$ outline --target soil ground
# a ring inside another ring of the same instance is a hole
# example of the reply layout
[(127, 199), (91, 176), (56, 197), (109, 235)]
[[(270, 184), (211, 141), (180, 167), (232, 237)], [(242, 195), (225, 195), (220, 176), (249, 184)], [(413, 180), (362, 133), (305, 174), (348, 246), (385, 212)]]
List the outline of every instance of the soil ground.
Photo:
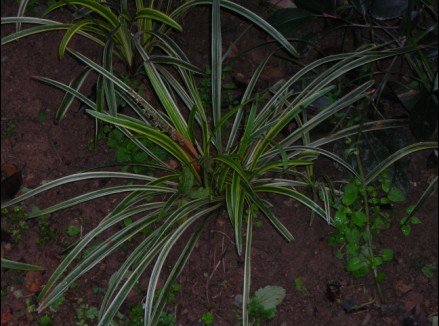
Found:
[[(415, 226), (409, 238), (402, 235), (396, 223), (377, 240), (377, 246), (395, 249), (395, 260), (385, 264), (382, 269), (386, 274), (382, 287), (388, 310), (371, 308), (347, 314), (341, 306), (327, 299), (327, 285), (334, 281), (341, 285), (341, 298), (360, 304), (367, 303), (375, 297), (372, 277), (353, 279), (345, 270), (344, 263), (334, 257), (334, 249), (326, 244), (332, 228), (319, 219), (309, 226), (310, 213), (297, 203), (279, 198), (271, 198), (275, 212), (295, 236), (295, 242), (286, 243), (266, 221), (261, 228), (255, 228), (252, 255), (252, 293), (267, 285), (278, 285), (286, 289), (286, 297), (278, 308), (275, 318), (263, 325), (319, 325), (324, 326), (399, 325), (411, 315), (415, 315), (420, 319), (437, 314), (437, 273), (429, 278), (421, 271), (424, 266), (438, 264), (437, 193), (425, 203), (418, 215), (423, 223)], [(114, 152), (101, 140), (93, 153), (88, 146), (94, 132), (94, 122), (74, 107), (59, 125), (53, 123), (54, 115), (63, 95), (60, 91), (36, 81), (32, 76), (42, 76), (68, 83), (83, 67), (70, 57), (58, 61), (57, 49), (62, 33), (42, 34), (1, 47), (1, 163), (14, 165), (23, 169), (23, 187), (30, 189), (50, 180), (114, 161)], [(53, 214), (41, 222), (37, 219), (26, 221), (19, 240), (2, 239), (1, 249), (2, 257), (43, 266), (46, 271), (30, 273), (1, 269), (2, 306), (2, 325), (38, 325), (38, 316), (33, 310), (38, 292), (59, 263), (66, 243), (71, 243), (99, 223), (100, 218), (114, 206), (118, 197), (95, 201)], [(197, 244), (197, 249), (177, 282), (182, 286), (166, 310), (177, 318), (177, 325), (202, 325), (200, 319), (205, 312), (212, 311), (214, 319), (213, 325), (238, 325), (239, 308), (236, 304), (242, 291), (243, 262), (234, 249), (233, 233), (226, 220), (220, 218)], [(121, 264), (127, 252), (122, 251), (114, 257), (107, 259), (78, 282), (75, 288), (68, 291), (65, 300), (56, 311), (45, 312), (53, 319), (53, 325), (78, 325), (77, 312), (86, 304), (90, 307), (99, 307), (102, 294), (99, 290), (106, 288), (111, 273)], [(209, 36), (209, 13), (204, 9), (197, 9), (184, 19), (184, 33), (176, 40), (187, 52), (192, 62), (201, 67), (208, 62)], [(437, 175), (437, 166), (431, 168), (426, 164), (429, 153), (420, 153), (412, 157), (407, 175), (410, 183), (407, 202), (394, 212), (396, 221), (401, 219), (403, 208), (417, 200), (433, 175)], [(26, 209), (46, 207), (88, 190), (103, 187), (99, 181), (54, 190), (25, 203)], [(236, 79), (245, 79), (265, 53), (256, 51), (240, 61), (231, 64), (240, 71)], [(226, 42), (232, 42), (247, 24), (233, 17), (226, 15), (223, 34)], [(146, 289), (147, 279), (147, 275), (137, 291), (132, 293), (122, 311), (127, 321), (129, 309), (141, 300)], [(72, 47), (91, 57), (97, 57), (99, 49), (79, 39), (74, 39)], [(268, 83), (288, 73), (274, 63), (268, 68), (264, 82)], [(243, 49), (264, 39), (255, 31), (236, 46)], [(15, 1), (2, 1), (2, 17), (15, 15), (17, 8)], [(67, 231), (70, 226), (78, 226), (82, 232), (75, 238), (68, 235)], [(316, 173), (325, 173), (327, 168), (323, 165), (316, 168)], [(2, 37), (13, 30), (9, 27), (2, 28)], [(86, 94), (91, 91), (91, 82), (82, 88)], [(300, 278), (304, 287), (300, 290), (294, 283)], [(46, 234), (48, 240), (41, 244), (42, 234)], [(262, 11), (252, 2), (252, 9)]]

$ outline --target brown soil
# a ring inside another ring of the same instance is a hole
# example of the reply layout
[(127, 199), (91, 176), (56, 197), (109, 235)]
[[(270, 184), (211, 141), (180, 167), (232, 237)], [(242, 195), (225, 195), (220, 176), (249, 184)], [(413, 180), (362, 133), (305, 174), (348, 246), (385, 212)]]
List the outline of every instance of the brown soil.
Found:
[[(423, 223), (414, 227), (411, 236), (405, 237), (401, 234), (396, 223), (377, 240), (376, 245), (395, 249), (395, 260), (381, 268), (387, 274), (382, 286), (388, 310), (371, 308), (348, 314), (341, 307), (327, 298), (326, 294), (328, 282), (337, 281), (341, 286), (341, 297), (361, 305), (375, 298), (373, 280), (369, 277), (354, 280), (345, 270), (344, 263), (334, 257), (332, 248), (326, 244), (332, 228), (318, 219), (309, 227), (309, 211), (291, 201), (272, 197), (273, 209), (295, 236), (295, 242), (286, 243), (266, 221), (261, 228), (255, 228), (252, 252), (252, 292), (267, 285), (278, 285), (286, 289), (286, 297), (279, 307), (275, 318), (265, 325), (316, 325), (329, 326), (352, 325), (400, 325), (405, 318), (414, 313), (421, 317), (437, 314), (437, 277), (427, 278), (420, 269), (428, 264), (438, 264), (437, 193), (423, 206), (418, 215)], [(57, 57), (57, 47), (62, 34), (53, 33), (31, 37), (2, 47), (1, 100), (1, 163), (23, 167), (23, 187), (34, 188), (42, 183), (91, 167), (114, 161), (114, 153), (101, 141), (93, 153), (86, 147), (94, 132), (93, 121), (74, 107), (58, 126), (53, 123), (53, 117), (63, 95), (60, 91), (34, 80), (31, 76), (43, 76), (68, 83), (83, 67), (69, 56), (60, 62)], [(18, 241), (1, 241), (2, 257), (43, 266), (44, 273), (28, 273), (1, 269), (2, 302), (2, 325), (38, 325), (38, 315), (32, 311), (40, 285), (44, 284), (59, 262), (66, 241), (71, 243), (78, 238), (67, 236), (67, 229), (72, 225), (81, 227), (82, 235), (94, 227), (115, 204), (119, 198), (111, 198), (86, 204), (50, 215), (46, 220), (53, 232), (53, 238), (42, 244), (37, 243), (43, 233), (38, 219), (30, 220)], [(225, 220), (220, 218), (199, 241), (196, 250), (178, 281), (182, 287), (166, 310), (176, 316), (178, 325), (201, 325), (200, 318), (206, 311), (213, 311), (214, 325), (238, 325), (239, 307), (234, 304), (242, 291), (243, 259), (236, 254), (231, 229)], [(56, 312), (48, 312), (56, 325), (76, 325), (75, 312), (84, 303), (98, 308), (103, 295), (91, 289), (106, 288), (111, 273), (122, 263), (125, 251), (114, 257), (107, 259), (78, 282), (75, 288), (68, 291), (64, 302)], [(201, 67), (207, 63), (209, 43), (208, 10), (198, 9), (185, 18), (185, 32), (177, 41), (186, 50), (191, 60)], [(411, 186), (406, 204), (416, 202), (429, 180), (437, 171), (426, 166), (427, 152), (412, 157), (408, 174)], [(85, 191), (99, 188), (103, 185), (98, 181), (53, 190), (25, 203), (29, 212), (33, 206), (47, 207)], [(245, 79), (252, 68), (263, 56), (263, 52), (253, 52), (244, 60), (232, 63), (240, 72), (236, 79)], [(237, 19), (227, 15), (223, 39), (230, 41), (237, 37), (246, 25)], [(147, 274), (138, 290), (130, 296), (122, 311), (127, 317), (129, 308), (140, 301), (146, 289)], [(90, 57), (97, 57), (98, 49), (76, 38), (71, 46)], [(238, 45), (238, 51), (264, 39), (255, 32), (249, 34)], [(266, 84), (286, 73), (273, 63), (266, 72)], [(2, 1), (2, 17), (15, 15), (17, 7), (14, 1)], [(300, 292), (294, 284), (299, 277), (307, 293)], [(2, 37), (12, 31), (11, 27), (2, 28)], [(404, 207), (394, 212), (397, 219), (401, 218)], [(91, 88), (91, 82), (82, 89), (87, 94)], [(399, 311), (387, 311), (401, 304)]]

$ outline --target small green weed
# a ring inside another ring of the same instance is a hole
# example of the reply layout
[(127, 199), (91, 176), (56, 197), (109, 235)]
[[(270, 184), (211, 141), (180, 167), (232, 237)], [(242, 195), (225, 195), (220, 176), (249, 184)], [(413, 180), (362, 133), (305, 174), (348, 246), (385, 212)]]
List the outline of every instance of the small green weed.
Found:
[[(252, 205), (252, 211), (251, 209), (252, 215), (252, 217), (254, 225), (257, 228), (261, 228), (264, 226), (264, 222), (260, 217), (259, 210), (256, 205)], [(247, 208), (246, 213), (246, 215), (249, 216), (249, 212), (250, 212)], [(248, 217), (246, 218), (248, 221)]]
[(44, 315), (38, 318), (38, 325), (41, 326), (52, 326), (54, 325), (53, 321), (51, 317), (47, 315)]
[(437, 277), (438, 273), (438, 268), (437, 264), (428, 264), (424, 266), (423, 266), (421, 270), (424, 275), (425, 276), (430, 279), (434, 277)]
[[(133, 306), (129, 311), (128, 316), (129, 314), (129, 319), (128, 326), (134, 326), (143, 325), (144, 317), (143, 304), (142, 302)], [(167, 312), (163, 311), (160, 315), (159, 320), (159, 324), (157, 325), (164, 326), (172, 326), (176, 325), (176, 318), (171, 314)]]
[(105, 294), (105, 289), (102, 287), (95, 286), (92, 288), (92, 292), (95, 294), (98, 294), (104, 296)]
[(17, 242), (21, 239), (23, 232), (28, 229), (28, 215), (24, 206), (19, 205), (15, 205), (11, 208), (4, 208), (1, 210), (2, 222), (2, 229), (3, 229), (10, 233), (12, 241)]
[(141, 302), (137, 304), (133, 306), (132, 306), (128, 313), (129, 317), (129, 321), (128, 325), (130, 326), (143, 325), (144, 314), (142, 306), (142, 302)]
[(163, 311), (164, 312), (161, 312), (159, 320), (159, 326), (172, 326), (176, 325), (176, 318), (171, 314), (167, 312)]
[[(223, 98), (222, 104), (227, 108), (234, 107), (240, 103), (234, 99), (234, 90), (236, 90), (236, 85), (232, 82), (228, 81), (232, 71), (232, 66), (224, 66), (222, 70), (222, 76), (223, 84), (222, 82)], [(205, 75), (203, 79), (200, 82), (200, 95), (203, 102), (206, 106), (210, 105), (211, 101), (211, 91), (212, 87), (211, 82), (211, 76), (212, 72), (210, 67), (206, 67), (204, 71)]]
[[(382, 249), (378, 255), (372, 253), (374, 248), (371, 244), (372, 237), (377, 235), (390, 227), (391, 223), (390, 212), (384, 208), (391, 208), (394, 203), (402, 202), (405, 198), (404, 194), (397, 188), (391, 186), (390, 174), (384, 173), (378, 181), (378, 184), (369, 186), (365, 188), (359, 179), (356, 179), (344, 186), (343, 195), (340, 201), (334, 204), (336, 211), (334, 220), (335, 226), (335, 230), (329, 238), (329, 244), (335, 246), (340, 246), (336, 253), (337, 258), (346, 258), (346, 269), (355, 277), (359, 277), (367, 275), (372, 270), (376, 270), (378, 266), (393, 259), (393, 250), (389, 248)], [(379, 273), (377, 281), (381, 281), (384, 275)]]
[[(143, 325), (144, 319), (143, 302), (141, 302), (131, 307), (128, 314), (129, 316), (129, 326)], [(176, 325), (176, 318), (170, 312), (162, 311), (160, 315), (158, 325), (163, 326), (172, 326)], [(168, 293), (166, 294), (167, 302), (168, 303), (172, 302), (181, 289), (181, 285), (176, 283), (172, 284)], [(162, 290), (163, 289), (159, 289), (154, 296), (159, 296)]]
[(75, 237), (79, 235), (81, 231), (81, 229), (80, 227), (75, 225), (72, 225), (67, 228), (67, 234), (71, 237)]
[(89, 325), (94, 325), (97, 318), (99, 314), (99, 310), (95, 307), (93, 307), (88, 304), (81, 304), (79, 308), (77, 308), (75, 313), (76, 315), (77, 321), (76, 325), (79, 326), (87, 326), (90, 324), (86, 323), (90, 321), (93, 322)]
[(205, 325), (209, 325), (213, 324), (214, 319), (213, 314), (210, 310), (202, 315), (200, 319), (203, 324)]
[[(150, 168), (144, 166), (142, 163), (147, 163), (149, 158), (148, 154), (138, 147), (132, 140), (117, 129), (108, 125), (104, 127), (103, 131), (106, 136), (108, 146), (115, 149), (116, 161), (122, 165), (122, 172), (132, 171), (134, 173), (152, 174)], [(167, 154), (161, 149), (151, 142), (144, 139), (139, 139), (143, 146), (147, 148), (157, 157), (162, 160), (167, 159)]]
[(405, 213), (406, 211), (407, 216), (400, 220), (400, 228), (402, 233), (406, 236), (410, 235), (410, 234), (412, 230), (412, 225), (417, 225), (422, 223), (420, 219), (414, 216), (412, 216), (413, 209), (415, 208), (415, 205), (411, 205), (406, 209)]
[[(396, 204), (405, 201), (405, 194), (392, 184), (389, 171), (385, 171), (376, 181), (365, 186), (362, 180), (363, 176), (362, 171), (359, 177), (344, 185), (342, 195), (333, 205), (336, 211), (334, 217), (335, 230), (329, 238), (329, 245), (340, 247), (335, 254), (337, 258), (346, 260), (346, 268), (353, 277), (362, 277), (373, 271), (376, 287), (381, 300), (382, 294), (379, 285), (386, 275), (378, 270), (379, 266), (394, 259), (394, 251), (390, 248), (377, 248), (372, 239), (391, 227), (392, 219), (392, 210)], [(404, 233), (404, 226), (410, 227), (410, 224), (418, 224), (419, 220), (414, 217), (410, 219), (403, 219), (401, 223), (403, 234), (409, 235), (409, 230)], [(363, 171), (359, 154), (356, 154), (359, 170)]]
[(39, 217), (38, 222), (38, 234), (39, 236), (37, 242), (39, 245), (43, 245), (52, 240), (55, 238), (55, 233), (50, 224), (48, 220), (49, 220), (50, 216), (46, 215), (48, 216), (45, 216)]
[(306, 296), (308, 295), (308, 291), (304, 285), (303, 282), (302, 278), (298, 277), (297, 276), (294, 280), (295, 285), (295, 289), (303, 295)]
[[(12, 122), (8, 121), (7, 121), (4, 126), (2, 122), (2, 137), (3, 136), (6, 138), (11, 137), (15, 131), (16, 129), (16, 124)], [(3, 129), (3, 127), (4, 127), (6, 128)]]
[(61, 307), (65, 300), (65, 296), (63, 295), (62, 295), (49, 306), (49, 309), (53, 312), (55, 312)]
[(47, 114), (47, 110), (43, 108), (38, 112), (38, 121), (41, 123), (47, 120), (48, 116)]

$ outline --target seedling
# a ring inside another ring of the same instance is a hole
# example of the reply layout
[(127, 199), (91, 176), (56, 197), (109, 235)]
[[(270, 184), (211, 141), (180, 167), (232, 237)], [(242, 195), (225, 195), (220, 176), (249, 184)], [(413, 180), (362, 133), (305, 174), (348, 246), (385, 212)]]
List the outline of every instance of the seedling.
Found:
[(66, 296), (62, 295), (49, 306), (49, 308), (52, 312), (56, 312), (61, 306), (64, 302), (65, 301), (65, 297)]
[(406, 212), (407, 216), (400, 220), (400, 228), (402, 233), (406, 236), (410, 235), (412, 229), (412, 225), (417, 225), (422, 223), (420, 219), (414, 216), (412, 216), (413, 209), (415, 208), (415, 205), (410, 205), (406, 210)]
[(159, 324), (161, 326), (172, 326), (176, 325), (176, 318), (171, 314), (164, 311), (160, 313)]
[(3, 208), (1, 212), (2, 218), (2, 230), (6, 231), (10, 234), (12, 241), (17, 242), (21, 239), (23, 232), (28, 229), (28, 218), (27, 220), (28, 215), (24, 206), (19, 205), (15, 205), (11, 208)]
[[(233, 92), (236, 90), (236, 85), (232, 82), (227, 82), (230, 78), (232, 71), (232, 66), (224, 66), (222, 70), (222, 76), (221, 78), (223, 82), (222, 84), (223, 96), (224, 97), (222, 102), (226, 108), (230, 108), (238, 105), (238, 101), (234, 100)], [(211, 102), (211, 76), (212, 72), (210, 67), (206, 67), (204, 71), (205, 75), (203, 79), (200, 82), (200, 92), (201, 98), (205, 104), (205, 105), (209, 105)]]
[(49, 216), (43, 216), (38, 219), (38, 231), (39, 236), (37, 242), (39, 245), (43, 245), (52, 240), (55, 238), (55, 233), (48, 222)]
[(44, 315), (38, 318), (38, 325), (41, 326), (50, 326), (54, 325), (51, 317), (47, 315)]
[(436, 276), (437, 276), (438, 272), (438, 268), (437, 264), (428, 264), (421, 268), (422, 273), (428, 278), (430, 279)]
[[(261, 218), (260, 216), (260, 212), (256, 206), (257, 205), (252, 205), (251, 214), (254, 225), (257, 228), (261, 228), (264, 226), (264, 222)], [(247, 221), (249, 217), (250, 210), (247, 209), (246, 211)]]
[[(107, 138), (107, 144), (110, 148), (114, 148), (117, 162), (122, 165), (122, 171), (124, 172), (131, 171), (135, 173), (140, 173), (151, 174), (151, 171), (148, 167), (142, 166), (142, 163), (147, 163), (149, 159), (148, 154), (142, 150), (129, 138), (120, 131), (118, 129), (107, 126), (104, 130)], [(143, 146), (149, 149), (154, 155), (164, 161), (167, 157), (165, 152), (151, 142), (143, 139), (139, 139)]]
[(294, 280), (296, 290), (302, 294), (302, 295), (306, 296), (308, 295), (308, 291), (305, 286), (304, 287), (303, 281), (300, 277), (296, 277)]
[(77, 321), (76, 325), (79, 326), (88, 326), (87, 321), (93, 321), (92, 325), (96, 323), (94, 322), (97, 318), (99, 313), (98, 309), (95, 307), (89, 306), (89, 304), (81, 304), (79, 308), (77, 308), (76, 313)]
[(75, 237), (79, 235), (81, 231), (79, 226), (74, 225), (70, 225), (72, 226), (69, 226), (67, 230), (67, 234), (71, 237)]
[[(3, 135), (6, 138), (11, 137), (15, 131), (16, 129), (16, 124), (13, 123), (9, 121), (8, 120), (5, 124), (5, 126), (2, 125), (2, 137)], [(3, 129), (3, 127), (4, 127), (6, 128)]]
[(210, 311), (209, 311), (205, 313), (201, 316), (201, 322), (205, 325), (210, 325), (212, 324), (214, 320), (213, 313)]
[(41, 123), (47, 120), (47, 110), (43, 108), (38, 112), (38, 121)]

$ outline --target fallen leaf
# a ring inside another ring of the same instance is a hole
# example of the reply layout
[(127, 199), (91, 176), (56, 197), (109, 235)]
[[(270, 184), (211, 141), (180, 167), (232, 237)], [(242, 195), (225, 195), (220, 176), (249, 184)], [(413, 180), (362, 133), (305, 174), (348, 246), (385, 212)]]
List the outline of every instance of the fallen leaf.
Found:
[(25, 277), (24, 284), (26, 288), (27, 289), (31, 292), (35, 292), (39, 290), (41, 286), (42, 277), (42, 273), (39, 271), (29, 271), (31, 272), (27, 272)]
[(395, 289), (400, 296), (404, 295), (405, 294), (414, 288), (414, 283), (409, 283), (409, 284), (402, 282), (404, 281), (398, 280), (395, 284)]

